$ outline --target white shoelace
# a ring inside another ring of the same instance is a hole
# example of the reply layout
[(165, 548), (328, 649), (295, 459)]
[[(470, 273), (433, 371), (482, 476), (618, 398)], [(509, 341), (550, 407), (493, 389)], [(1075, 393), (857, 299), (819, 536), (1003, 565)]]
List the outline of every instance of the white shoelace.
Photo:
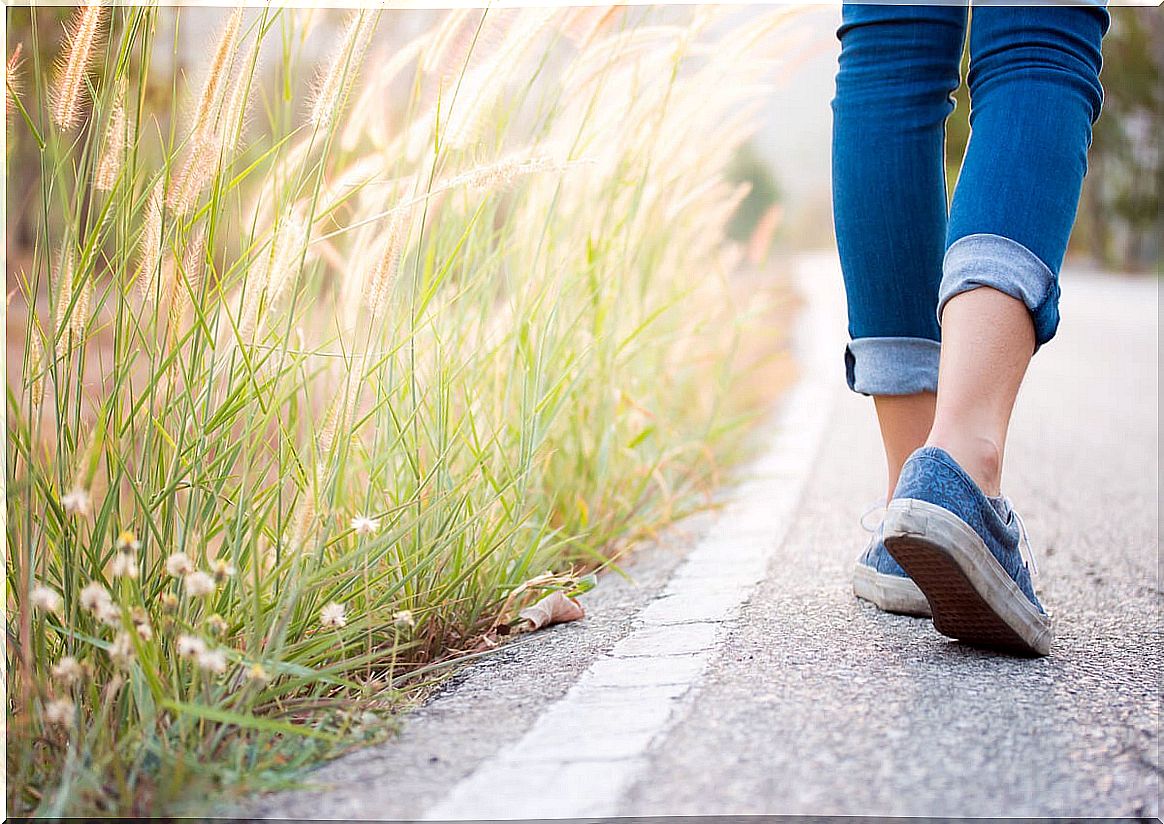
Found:
[(1028, 531), (1021, 516), (1010, 504), (1009, 500), (1006, 500), (1008, 511), (1014, 515), (1020, 531), (1019, 551), (1032, 579), (1032, 585), (1038, 576), (1038, 569)]
[[(887, 508), (885, 503), (875, 501), (868, 506), (862, 514), (860, 518), (860, 525), (866, 532), (873, 533), (877, 532), (884, 518), (884, 514)], [(877, 524), (871, 527), (867, 521), (870, 515), (880, 510), (882, 514), (877, 520)]]

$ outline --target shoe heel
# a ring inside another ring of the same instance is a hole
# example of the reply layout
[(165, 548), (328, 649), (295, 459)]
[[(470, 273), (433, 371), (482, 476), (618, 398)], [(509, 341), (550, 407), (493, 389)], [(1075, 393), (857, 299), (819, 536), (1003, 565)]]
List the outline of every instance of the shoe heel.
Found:
[(884, 523), (885, 547), (920, 588), (930, 605), (935, 628), (942, 634), (974, 645), (1028, 655), (1045, 655), (1050, 649), (1051, 635), (1046, 617), (1038, 613), (971, 528), (957, 516), (929, 502), (913, 499), (898, 499), (889, 504)]

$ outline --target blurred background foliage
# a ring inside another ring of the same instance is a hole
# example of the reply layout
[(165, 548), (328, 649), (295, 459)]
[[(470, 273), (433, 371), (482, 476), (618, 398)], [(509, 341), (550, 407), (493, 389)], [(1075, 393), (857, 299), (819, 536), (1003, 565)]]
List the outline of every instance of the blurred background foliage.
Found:
[[(1101, 77), (1105, 95), (1103, 112), (1094, 127), (1087, 173), (1070, 251), (1092, 258), (1100, 267), (1130, 270), (1160, 268), (1162, 234), (1160, 193), (1164, 176), (1159, 140), (1164, 99), (1161, 70), (1164, 59), (1164, 20), (1158, 8), (1114, 7), (1110, 9), (1112, 24), (1103, 44), (1103, 65)], [(947, 124), (947, 181), (952, 192), (970, 134), (968, 93), (964, 83), (955, 94), (956, 107)], [(970, 58), (967, 49), (963, 53), (962, 77), (966, 76)]]

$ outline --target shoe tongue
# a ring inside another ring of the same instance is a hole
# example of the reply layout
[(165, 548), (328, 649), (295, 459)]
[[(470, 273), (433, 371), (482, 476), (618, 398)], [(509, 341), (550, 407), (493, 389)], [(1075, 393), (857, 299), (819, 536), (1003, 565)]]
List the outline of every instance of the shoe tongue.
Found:
[(1009, 522), (1011, 507), (1009, 500), (1005, 496), (991, 497), (987, 496), (987, 499), (994, 508), (1004, 523)]

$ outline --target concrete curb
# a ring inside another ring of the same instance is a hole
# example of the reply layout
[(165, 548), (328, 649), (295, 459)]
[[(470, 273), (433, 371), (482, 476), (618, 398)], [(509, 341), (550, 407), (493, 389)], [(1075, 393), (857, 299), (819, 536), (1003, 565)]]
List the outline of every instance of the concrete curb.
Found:
[(662, 592), (635, 615), (633, 631), (592, 663), (563, 697), (547, 706), (524, 735), (496, 753), (423, 814), (426, 820), (562, 818), (613, 815), (619, 808), (619, 801), (643, 771), (649, 751), (689, 709), (700, 680), (724, 638), (725, 630), (762, 579), (774, 551), (779, 548), (813, 466), (838, 385), (834, 348), (835, 302), (827, 298), (835, 286), (835, 267), (824, 257), (799, 260), (796, 281), (805, 303), (793, 341), (801, 374), (774, 417), (772, 446), (754, 462), (707, 534), (677, 569)]

